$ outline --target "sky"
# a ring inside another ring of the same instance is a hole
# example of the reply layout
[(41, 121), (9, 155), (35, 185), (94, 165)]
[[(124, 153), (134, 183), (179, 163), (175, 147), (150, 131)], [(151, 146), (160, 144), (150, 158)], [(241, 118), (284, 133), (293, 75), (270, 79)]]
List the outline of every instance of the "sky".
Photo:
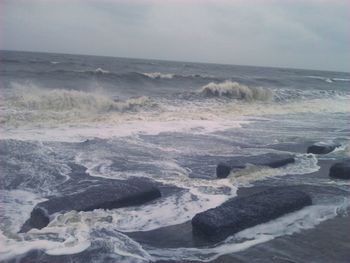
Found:
[(189, 0), (58, 0), (0, 0), (0, 49), (96, 55), (214, 63), (330, 70), (350, 72), (350, 0), (344, 0)]

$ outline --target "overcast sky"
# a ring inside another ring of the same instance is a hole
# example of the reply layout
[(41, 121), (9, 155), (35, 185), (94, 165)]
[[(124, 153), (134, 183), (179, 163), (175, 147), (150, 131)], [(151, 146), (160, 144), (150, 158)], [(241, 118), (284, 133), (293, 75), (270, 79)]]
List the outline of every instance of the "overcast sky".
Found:
[(248, 0), (244, 1), (226, 0), (178, 0), (149, 1), (143, 0), (94, 0), (0, 0), (0, 19), (1, 49), (37, 51), (114, 56), (125, 57), (236, 64), (241, 65), (275, 66), (346, 71), (350, 72), (350, 0)]

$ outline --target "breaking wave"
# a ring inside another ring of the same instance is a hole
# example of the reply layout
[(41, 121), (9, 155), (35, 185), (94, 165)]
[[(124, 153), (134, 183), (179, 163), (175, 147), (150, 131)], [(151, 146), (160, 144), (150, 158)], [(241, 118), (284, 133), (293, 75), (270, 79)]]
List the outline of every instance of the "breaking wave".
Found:
[(195, 74), (181, 74), (165, 73), (155, 72), (151, 72), (149, 73), (142, 73), (142, 75), (152, 79), (165, 79), (184, 78), (197, 78), (210, 79), (214, 79), (214, 77), (209, 75)]
[(110, 73), (110, 72), (101, 68), (97, 68), (97, 70), (96, 68), (94, 72), (100, 74), (106, 74)]
[(226, 81), (221, 83), (216, 83), (212, 82), (204, 86), (200, 89), (200, 93), (207, 97), (225, 97), (250, 101), (257, 100), (261, 100), (265, 101), (273, 99), (273, 93), (270, 89), (259, 87), (249, 87), (245, 85), (240, 84), (237, 82)]
[[(309, 112), (319, 113), (332, 112), (349, 112), (348, 102), (350, 98), (346, 93), (317, 90), (298, 90), (284, 89), (272, 90), (267, 88), (247, 86), (236, 82), (227, 81), (220, 83), (210, 83), (195, 92), (181, 92), (166, 98), (156, 96), (152, 97), (143, 96), (121, 100), (117, 97), (113, 97), (103, 91), (88, 92), (75, 90), (38, 88), (34, 85), (24, 85), (12, 82), (12, 88), (7, 90), (4, 96), (4, 100), (0, 101), (0, 122), (7, 129), (22, 126), (29, 127), (49, 127), (64, 124), (76, 124), (79, 128), (81, 124), (93, 126), (98, 123), (117, 127), (134, 121), (143, 123), (140, 128), (135, 127), (130, 130), (142, 129), (146, 126), (150, 128), (152, 122), (166, 123), (171, 122), (203, 121), (216, 122), (221, 128), (223, 119), (231, 120), (236, 117), (270, 115)], [(93, 133), (100, 131), (92, 129)]]
[(349, 82), (350, 80), (350, 79), (346, 78), (333, 78), (321, 76), (305, 76), (308, 78), (320, 80), (324, 81), (328, 83), (339, 82)]
[(153, 72), (151, 73), (142, 73), (143, 75), (153, 79), (171, 79), (176, 75), (172, 74), (165, 74), (158, 72)]
[(17, 90), (7, 103), (18, 108), (24, 108), (32, 110), (46, 110), (63, 111), (74, 110), (95, 111), (100, 112), (136, 110), (140, 107), (153, 105), (149, 98), (144, 96), (130, 99), (124, 101), (114, 100), (106, 96), (89, 92), (59, 89), (48, 90), (44, 90), (36, 87), (32, 87), (28, 90), (23, 88), (17, 84)]
[(90, 92), (71, 90), (57, 89), (49, 90), (45, 90), (34, 87), (29, 90), (20, 88), (16, 90), (18, 91), (7, 101), (7, 105), (18, 108), (24, 108), (30, 110), (44, 110), (63, 111), (76, 110), (100, 112), (118, 111), (122, 112), (125, 111), (136, 110), (144, 106), (156, 106), (148, 97), (143, 96), (122, 101), (123, 100), (115, 100), (103, 95)]
[[(45, 74), (57, 74), (55, 73), (64, 74), (85, 74), (89, 75), (110, 74), (114, 74), (109, 71), (99, 67), (93, 70), (92, 69), (86, 70), (72, 70), (60, 69), (44, 72)], [(59, 64), (62, 62), (58, 62), (52, 61), (49, 63), (56, 65), (54, 64)], [(39, 75), (43, 73), (43, 72), (38, 72)]]
[(15, 92), (5, 97), (5, 101), (1, 103), (1, 114), (0, 122), (10, 126), (15, 125), (33, 123), (83, 121), (96, 121), (108, 118), (109, 114), (116, 113), (120, 114), (126, 112), (133, 113), (142, 110), (146, 110), (156, 108), (157, 104), (151, 99), (145, 96), (130, 98), (126, 100), (120, 100), (111, 98), (106, 95), (89, 92), (72, 90), (56, 89), (51, 90), (43, 89), (31, 85), (27, 85), (13, 84)]
[(350, 79), (344, 78), (332, 78), (332, 80), (337, 81), (339, 81), (350, 82)]

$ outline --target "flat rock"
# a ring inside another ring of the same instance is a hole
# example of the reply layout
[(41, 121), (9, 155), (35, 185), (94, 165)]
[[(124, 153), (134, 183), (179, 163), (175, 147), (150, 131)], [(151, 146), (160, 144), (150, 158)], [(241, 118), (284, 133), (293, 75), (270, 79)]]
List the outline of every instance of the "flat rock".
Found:
[(307, 153), (320, 154), (327, 154), (335, 150), (335, 148), (341, 146), (338, 144), (329, 144), (321, 143), (317, 143), (312, 145), (307, 148)]
[(345, 160), (345, 161), (337, 163), (331, 166), (329, 173), (329, 176), (334, 178), (343, 179), (350, 179), (350, 160)]
[(217, 207), (198, 214), (192, 219), (193, 234), (214, 241), (219, 241), (224, 239), (231, 235), (250, 227), (275, 219), (283, 215), (300, 209), (307, 205), (311, 205), (312, 201), (310, 196), (303, 192), (290, 187), (282, 187), (280, 188), (271, 188), (255, 194), (238, 198), (234, 198)]
[[(62, 196), (51, 197), (50, 199), (36, 205), (32, 211), (30, 217), (21, 228), (20, 232), (27, 232), (32, 228), (36, 228), (40, 229), (48, 225), (51, 215), (58, 212), (62, 213), (73, 210), (80, 211), (91, 211), (95, 209), (112, 209), (129, 206), (140, 205), (161, 196), (161, 192), (148, 181), (144, 180), (133, 180), (133, 179), (125, 181), (121, 180), (113, 180), (101, 178), (95, 178), (95, 180), (87, 180), (88, 183), (84, 185), (85, 181), (81, 181), (80, 185), (75, 183), (76, 186), (82, 188), (68, 188), (63, 192), (67, 193), (70, 189), (72, 194), (66, 194)], [(83, 176), (75, 171), (75, 177)], [(87, 175), (85, 179), (89, 179), (89, 175)], [(84, 171), (80, 170), (81, 174)]]
[(289, 154), (279, 154), (269, 153), (265, 154), (256, 156), (244, 157), (239, 159), (237, 158), (229, 162), (221, 163), (218, 164), (216, 170), (216, 174), (218, 178), (226, 178), (232, 170), (233, 171), (243, 169), (249, 164), (257, 165), (262, 166), (267, 166), (273, 168), (277, 168), (285, 165), (291, 163), (295, 162), (294, 156)]

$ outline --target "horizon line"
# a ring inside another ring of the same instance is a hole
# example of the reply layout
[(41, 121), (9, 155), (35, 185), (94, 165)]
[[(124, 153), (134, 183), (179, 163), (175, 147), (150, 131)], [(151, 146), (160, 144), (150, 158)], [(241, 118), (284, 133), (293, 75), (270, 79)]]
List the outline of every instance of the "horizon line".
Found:
[(339, 70), (317, 69), (306, 68), (302, 68), (283, 66), (272, 66), (252, 65), (244, 64), (222, 63), (215, 62), (193, 61), (186, 61), (167, 59), (150, 58), (134, 57), (127, 57), (111, 55), (86, 54), (80, 53), (70, 53), (46, 51), (19, 50), (0, 49), (0, 51), (11, 52), (16, 52), (37, 53), (54, 54), (84, 56), (100, 57), (119, 58), (125, 59), (144, 60), (149, 60), (180, 63), (186, 62), (184, 63), (203, 64), (208, 64), (228, 66), (232, 66), (253, 67), (268, 68), (281, 69), (298, 70), (319, 71), (339, 73), (345, 73), (350, 74), (350, 71)]

